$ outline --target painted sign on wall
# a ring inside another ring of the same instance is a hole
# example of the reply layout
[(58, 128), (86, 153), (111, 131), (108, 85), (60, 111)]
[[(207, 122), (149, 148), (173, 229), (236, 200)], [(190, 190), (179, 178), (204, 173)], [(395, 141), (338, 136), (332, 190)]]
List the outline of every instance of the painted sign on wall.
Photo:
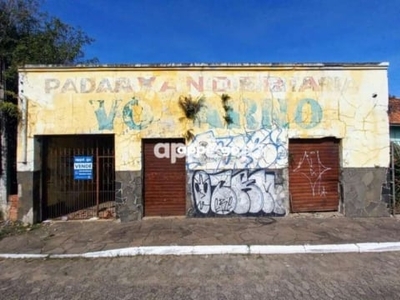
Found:
[[(251, 129), (269, 128), (275, 124), (286, 129), (289, 125), (288, 119), (293, 120), (295, 124), (305, 129), (310, 129), (317, 126), (323, 120), (323, 109), (316, 99), (306, 98), (297, 101), (292, 115), (288, 117), (287, 104), (288, 100), (284, 99), (266, 99), (258, 102), (247, 98), (242, 101), (246, 104), (243, 113), (239, 110), (239, 105), (235, 105), (228, 113), (232, 123), (228, 124), (227, 128), (241, 128), (243, 124), (246, 128)], [(155, 115), (150, 106), (146, 101), (135, 98), (125, 102), (121, 99), (117, 100), (108, 101), (108, 112), (105, 105), (105, 100), (90, 100), (89, 102), (93, 107), (99, 130), (114, 130), (114, 122), (119, 113), (127, 129), (134, 130), (140, 130), (149, 127), (155, 119)], [(202, 124), (206, 124), (211, 128), (226, 128), (224, 117), (218, 111), (218, 107), (215, 107), (215, 98), (206, 102), (205, 113), (198, 118), (198, 127)], [(164, 104), (160, 102), (161, 108)]]
[(350, 78), (343, 78), (342, 76), (312, 75), (282, 76), (272, 75), (226, 75), (222, 73), (219, 75), (182, 76), (181, 78), (173, 77), (166, 77), (158, 76), (150, 73), (146, 75), (136, 76), (101, 77), (99, 76), (82, 77), (50, 78), (46, 78), (43, 85), (45, 94), (60, 93), (89, 94), (116, 93), (132, 93), (139, 92), (143, 90), (152, 90), (158, 93), (167, 93), (173, 91), (186, 90), (190, 92), (200, 92), (211, 91), (215, 93), (241, 91), (272, 92), (276, 93), (314, 91), (345, 91), (349, 89), (355, 90), (358, 88), (357, 83)]
[[(302, 67), (284, 65), (276, 67), (231, 67), (149, 68), (69, 68), (65, 72), (61, 69), (27, 69), (20, 73), (22, 96), (28, 98), (27, 117), (27, 133), (29, 137), (48, 134), (90, 134), (113, 133), (115, 137), (117, 170), (141, 170), (141, 139), (146, 138), (182, 137), (188, 130), (192, 130), (198, 142), (211, 131), (210, 139), (223, 143), (230, 139), (234, 143), (248, 139), (254, 132), (265, 133), (282, 131), (281, 135), (283, 143), (279, 148), (273, 139), (264, 148), (273, 149), (267, 153), (279, 159), (284, 155), (285, 143), (288, 138), (324, 137), (333, 136), (342, 140), (342, 158), (344, 167), (362, 167), (386, 166), (388, 162), (388, 149), (379, 145), (388, 145), (387, 90), (387, 71), (374, 66), (364, 68), (310, 66)], [(205, 105), (194, 122), (180, 120), (186, 116), (177, 103), (181, 96), (204, 97)], [(205, 161), (204, 169), (213, 169), (218, 164), (227, 169), (254, 168), (254, 169), (283, 164), (240, 161), (231, 156), (231, 160)], [(230, 110), (225, 113), (221, 99), (221, 94), (228, 94), (231, 99)], [(33, 153), (34, 143), (29, 139), (27, 153)], [(24, 170), (35, 167), (29, 162), (27, 166), (19, 165)], [(193, 161), (199, 169), (203, 160)], [(227, 123), (225, 117), (232, 121)]]

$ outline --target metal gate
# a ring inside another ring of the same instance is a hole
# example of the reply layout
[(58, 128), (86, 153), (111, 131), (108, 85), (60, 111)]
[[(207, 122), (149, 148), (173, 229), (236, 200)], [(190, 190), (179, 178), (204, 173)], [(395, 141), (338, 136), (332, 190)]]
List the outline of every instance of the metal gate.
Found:
[[(42, 209), (42, 219), (55, 218), (63, 217), (69, 219), (86, 219), (94, 217), (105, 218), (111, 218), (115, 217), (115, 176), (114, 153), (114, 135), (67, 135), (65, 136), (49, 136), (43, 137), (43, 165), (42, 180), (43, 186)], [(74, 174), (74, 157), (91, 157), (92, 161), (92, 168), (90, 174), (84, 179), (77, 179), (76, 171)]]

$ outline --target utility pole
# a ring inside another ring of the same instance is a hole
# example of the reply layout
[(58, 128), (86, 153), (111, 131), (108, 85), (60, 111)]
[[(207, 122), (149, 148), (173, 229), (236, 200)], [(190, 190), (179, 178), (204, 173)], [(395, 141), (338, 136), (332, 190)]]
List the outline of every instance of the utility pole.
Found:
[[(6, 218), (5, 216), (8, 200), (7, 202), (8, 194), (8, 184), (7, 177), (8, 171), (7, 154), (8, 146), (6, 136), (6, 128), (5, 119), (3, 115), (1, 108), (0, 111), (0, 217)], [(0, 105), (5, 101), (5, 78), (4, 74), (5, 68), (5, 63), (0, 56)]]

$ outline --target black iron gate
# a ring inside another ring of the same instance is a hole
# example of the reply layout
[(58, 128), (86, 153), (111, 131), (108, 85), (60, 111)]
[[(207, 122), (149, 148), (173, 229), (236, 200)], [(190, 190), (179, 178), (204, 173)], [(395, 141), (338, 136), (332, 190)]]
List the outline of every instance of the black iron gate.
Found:
[[(115, 176), (114, 153), (114, 135), (66, 135), (64, 136), (49, 136), (43, 137), (43, 166), (42, 179), (43, 187), (42, 210), (42, 219), (55, 218), (80, 219), (86, 219), (94, 217), (105, 218), (111, 218), (115, 217)], [(74, 171), (74, 159), (78, 157), (90, 157), (92, 160), (92, 168), (90, 174), (86, 179), (79, 179)]]

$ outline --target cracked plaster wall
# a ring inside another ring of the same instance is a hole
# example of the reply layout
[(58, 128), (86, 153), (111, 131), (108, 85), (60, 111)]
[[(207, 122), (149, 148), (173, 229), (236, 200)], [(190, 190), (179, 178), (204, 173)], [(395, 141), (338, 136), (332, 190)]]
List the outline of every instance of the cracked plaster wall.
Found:
[[(386, 69), (381, 67), (365, 69), (328, 68), (286, 69), (277, 67), (268, 69), (241, 69), (229, 70), (204, 68), (195, 70), (148, 69), (118, 69), (114, 70), (90, 68), (68, 69), (68, 71), (50, 69), (28, 69), (20, 71), (20, 93), (28, 100), (27, 143), (27, 163), (22, 163), (23, 152), (22, 143), (24, 136), (22, 130), (19, 135), (18, 171), (33, 171), (34, 155), (34, 136), (48, 134), (92, 134), (115, 133), (115, 165), (122, 187), (133, 180), (135, 188), (129, 188), (125, 198), (133, 200), (129, 209), (141, 215), (141, 189), (137, 188), (142, 167), (141, 138), (181, 138), (188, 129), (192, 129), (195, 135), (201, 135), (210, 130), (215, 138), (244, 135), (250, 131), (280, 129), (283, 133), (281, 139), (284, 144), (291, 138), (308, 138), (335, 137), (341, 140), (341, 168), (386, 168), (389, 163), (389, 131), (387, 111), (388, 94)], [(195, 98), (204, 96), (206, 106), (200, 113), (196, 122), (184, 120), (184, 115), (178, 105), (179, 97), (189, 95)], [(220, 98), (221, 94), (228, 94), (231, 98), (230, 104), (233, 110), (233, 124), (226, 126), (223, 117), (225, 113)], [(280, 162), (279, 168), (287, 168), (288, 157), (286, 154)], [(197, 169), (210, 169), (209, 165)]]

